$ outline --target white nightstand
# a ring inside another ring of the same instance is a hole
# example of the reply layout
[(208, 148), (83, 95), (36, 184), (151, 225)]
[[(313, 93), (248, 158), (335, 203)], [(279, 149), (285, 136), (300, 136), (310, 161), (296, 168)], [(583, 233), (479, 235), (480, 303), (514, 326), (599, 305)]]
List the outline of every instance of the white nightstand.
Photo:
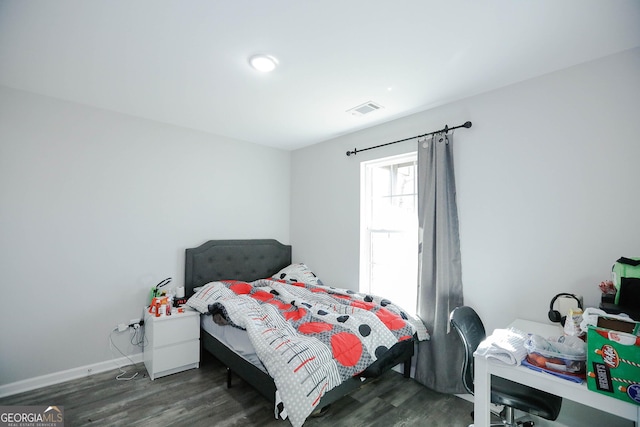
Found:
[(145, 310), (145, 332), (147, 343), (144, 349), (144, 362), (151, 380), (163, 376), (199, 367), (200, 349), (200, 312), (185, 308), (184, 314), (175, 312), (169, 316), (156, 317)]

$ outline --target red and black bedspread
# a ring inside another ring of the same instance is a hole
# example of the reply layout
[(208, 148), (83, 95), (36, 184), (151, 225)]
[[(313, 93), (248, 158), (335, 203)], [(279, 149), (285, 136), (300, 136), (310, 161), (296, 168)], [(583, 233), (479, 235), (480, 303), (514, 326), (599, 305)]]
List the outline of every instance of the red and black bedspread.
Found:
[(420, 320), (409, 315), (386, 299), (325, 286), (298, 283), (288, 284), (282, 281), (264, 279), (249, 283), (236, 281), (213, 282), (206, 285), (197, 293), (210, 302), (209, 310), (224, 317), (231, 324), (246, 330), (258, 356), (274, 380), (276, 387), (276, 407), (281, 417), (288, 418), (294, 427), (301, 426), (325, 393), (345, 380), (362, 372), (396, 343), (416, 337), (420, 340), (428, 339), (428, 333)]

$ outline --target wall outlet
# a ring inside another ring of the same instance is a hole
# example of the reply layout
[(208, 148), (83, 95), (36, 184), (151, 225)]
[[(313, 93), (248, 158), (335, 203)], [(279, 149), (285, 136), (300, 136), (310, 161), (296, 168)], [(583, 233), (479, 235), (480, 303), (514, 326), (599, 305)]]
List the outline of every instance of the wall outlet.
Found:
[(119, 332), (123, 332), (123, 331), (127, 330), (128, 327), (129, 326), (123, 323), (119, 323), (121, 324), (118, 324), (118, 330)]
[(145, 322), (141, 319), (137, 319), (131, 319), (129, 325), (127, 326), (132, 327), (135, 329), (139, 329), (144, 323)]

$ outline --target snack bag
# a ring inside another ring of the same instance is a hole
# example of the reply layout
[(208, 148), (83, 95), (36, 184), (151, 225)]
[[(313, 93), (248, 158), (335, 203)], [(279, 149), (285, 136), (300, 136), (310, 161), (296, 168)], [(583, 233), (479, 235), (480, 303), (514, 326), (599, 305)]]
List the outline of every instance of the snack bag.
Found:
[(569, 336), (582, 337), (585, 335), (580, 326), (582, 320), (583, 310), (579, 308), (571, 308), (567, 316), (564, 327), (564, 333)]

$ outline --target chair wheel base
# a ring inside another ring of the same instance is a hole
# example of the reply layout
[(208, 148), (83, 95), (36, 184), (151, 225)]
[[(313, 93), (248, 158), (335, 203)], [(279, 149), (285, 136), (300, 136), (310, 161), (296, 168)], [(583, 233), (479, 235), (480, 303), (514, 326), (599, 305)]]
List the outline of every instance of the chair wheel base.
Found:
[[(509, 421), (503, 417), (504, 413), (504, 411), (499, 415), (501, 415), (502, 421), (495, 424), (492, 423), (491, 426), (505, 426), (528, 427), (534, 427), (536, 422), (532, 421), (518, 421), (514, 423), (509, 423)], [(471, 412), (470, 415), (473, 420), (474, 417), (474, 412)], [(471, 424), (467, 427), (474, 427), (474, 424)]]
[[(517, 426), (528, 427), (534, 427), (535, 423), (532, 421), (527, 421), (523, 422), (519, 422), (518, 421)], [(474, 427), (474, 424), (471, 424), (467, 427)], [(503, 425), (505, 424), (500, 424)]]

